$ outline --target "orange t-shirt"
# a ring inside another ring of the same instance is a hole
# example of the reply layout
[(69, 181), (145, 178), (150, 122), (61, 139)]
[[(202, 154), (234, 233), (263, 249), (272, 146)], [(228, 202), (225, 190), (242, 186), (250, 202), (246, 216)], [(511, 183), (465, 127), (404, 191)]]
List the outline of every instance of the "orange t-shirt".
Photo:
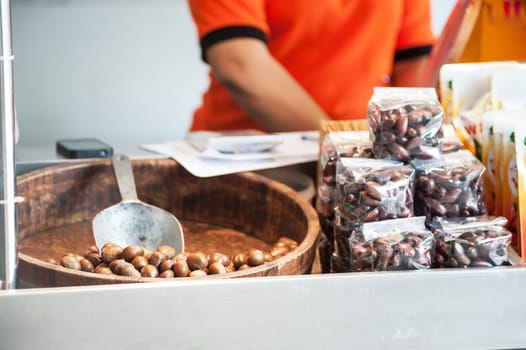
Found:
[[(331, 118), (336, 120), (366, 118), (367, 104), (374, 86), (388, 86), (394, 60), (412, 57), (429, 52), (435, 40), (430, 23), (430, 8), (428, 0), (217, 0), (188, 0), (197, 28), (204, 59), (206, 49), (218, 42), (232, 38), (247, 37), (259, 39), (266, 42), (270, 52), (310, 94)], [(190, 130), (262, 129), (235, 102), (211, 72), (209, 89), (204, 94), (202, 104), (195, 112)]]

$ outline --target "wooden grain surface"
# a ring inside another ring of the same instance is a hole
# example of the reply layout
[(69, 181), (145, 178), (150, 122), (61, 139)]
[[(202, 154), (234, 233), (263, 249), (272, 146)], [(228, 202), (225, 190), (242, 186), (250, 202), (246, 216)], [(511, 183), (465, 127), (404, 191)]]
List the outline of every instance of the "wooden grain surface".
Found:
[[(171, 159), (132, 160), (138, 195), (141, 200), (168, 210), (181, 219), (185, 233), (187, 251), (221, 252), (228, 254), (244, 249), (255, 248), (266, 249), (284, 235), (300, 243), (298, 248), (279, 259), (251, 269), (226, 274), (220, 277), (241, 277), (307, 273), (310, 269), (314, 257), (319, 229), (318, 217), (311, 204), (285, 185), (253, 173), (243, 173), (211, 178), (196, 178)], [(19, 260), (18, 278), (40, 286), (57, 286), (141, 282), (154, 280), (145, 278), (137, 279), (113, 275), (109, 276), (71, 270), (47, 262), (51, 259), (59, 259), (62, 253), (83, 253), (93, 242), (91, 223), (93, 217), (101, 210), (120, 201), (120, 197), (109, 159), (104, 159), (44, 168), (17, 177), (17, 195), (24, 197), (26, 201), (18, 206)]]

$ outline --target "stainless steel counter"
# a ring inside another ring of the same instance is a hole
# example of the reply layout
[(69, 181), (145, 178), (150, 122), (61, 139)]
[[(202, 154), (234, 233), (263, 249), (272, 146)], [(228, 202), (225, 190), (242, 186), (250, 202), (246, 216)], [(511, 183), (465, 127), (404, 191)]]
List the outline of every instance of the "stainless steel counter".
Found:
[[(356, 273), (237, 279), (233, 280), (180, 280), (147, 284), (5, 290), (0, 291), (0, 349), (183, 349), (427, 349), (511, 349), (526, 348), (526, 267), (500, 267), (491, 269), (460, 269), (380, 273)], [(38, 161), (28, 156), (34, 151), (28, 150), (16, 164), (25, 170), (65, 161), (52, 153), (36, 155)], [(133, 157), (152, 156), (152, 154), (133, 153), (133, 149), (117, 148), (115, 152), (125, 152)]]
[(483, 349), (526, 348), (526, 268), (495, 268), (494, 269), (448, 270), (390, 273), (373, 273), (254, 278), (233, 280), (179, 281), (145, 284), (0, 291), (0, 343), (2, 349), (269, 349)]

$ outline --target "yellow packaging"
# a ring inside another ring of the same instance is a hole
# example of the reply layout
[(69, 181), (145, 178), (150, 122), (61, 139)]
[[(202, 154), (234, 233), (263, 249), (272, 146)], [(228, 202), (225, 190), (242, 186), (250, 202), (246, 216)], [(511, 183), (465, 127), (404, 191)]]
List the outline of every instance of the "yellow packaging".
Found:
[[(515, 234), (518, 226), (517, 212), (518, 208), (517, 171), (515, 137), (514, 125), (518, 122), (526, 119), (526, 65), (520, 64), (513, 67), (509, 67), (493, 71), (491, 79), (491, 96), (493, 109), (497, 109), (501, 110), (496, 119), (495, 127), (500, 133), (500, 143), (497, 154), (499, 155), (500, 163), (500, 185), (498, 188), (502, 195), (501, 215), (508, 219), (508, 224), (507, 228)], [(516, 246), (516, 234), (513, 235), (512, 245)]]
[(515, 124), (515, 136), (517, 169), (518, 183), (518, 211), (519, 217), (518, 240), (517, 244), (519, 248), (518, 253), (523, 257), (521, 258), (526, 259), (526, 122), (520, 122)]
[(518, 190), (517, 167), (516, 155), (515, 134), (515, 125), (522, 120), (526, 120), (526, 112), (513, 112), (501, 111), (502, 117), (498, 118), (498, 124), (501, 131), (502, 129), (500, 148), (501, 185), (500, 189), (502, 193), (502, 215), (508, 219), (507, 228), (513, 233), (512, 240), (512, 245), (517, 248), (517, 237), (516, 233), (519, 225), (518, 218)]
[(440, 68), (439, 85), (439, 97), (443, 107), (445, 119), (444, 120), (444, 124), (451, 124), (451, 120), (453, 116), (453, 106), (452, 102), (453, 96), (453, 88), (452, 84), (453, 78), (458, 72), (467, 69), (467, 64), (445, 64)]
[(502, 203), (500, 199), (500, 192), (495, 190), (498, 188), (499, 176), (497, 172), (498, 167), (496, 155), (496, 143), (494, 122), (500, 113), (496, 111), (488, 111), (483, 114), (483, 133), (482, 162), (486, 169), (484, 180), (486, 203), (488, 214), (493, 215), (500, 215), (500, 204)]
[(466, 43), (460, 58), (461, 62), (487, 61), (510, 60), (508, 59), (526, 61), (526, 45), (524, 45), (524, 28), (526, 28), (526, 2), (523, 0), (471, 0), (470, 6), (466, 12), (466, 16), (478, 15), (475, 23), (470, 32)]
[(446, 123), (450, 123), (454, 126), (458, 136), (466, 148), (482, 159), (482, 152), (480, 148), (482, 141), (482, 116), (485, 111), (492, 109), (491, 104), (491, 78), (494, 71), (502, 69), (508, 69), (519, 66), (519, 62), (509, 61), (501, 62), (483, 62), (448, 64), (442, 66), (439, 79), (441, 100), (446, 116)]

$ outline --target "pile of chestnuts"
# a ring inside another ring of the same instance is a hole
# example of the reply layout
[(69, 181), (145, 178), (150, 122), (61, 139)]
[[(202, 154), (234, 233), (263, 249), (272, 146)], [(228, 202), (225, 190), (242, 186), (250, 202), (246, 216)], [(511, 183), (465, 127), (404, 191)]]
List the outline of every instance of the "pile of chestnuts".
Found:
[(424, 233), (416, 232), (408, 232), (403, 234), (403, 238), (381, 237), (369, 241), (357, 240), (351, 240), (351, 271), (389, 271), (404, 270), (427, 269), (431, 268), (434, 243), (433, 235), (429, 232)]
[(415, 104), (398, 105), (388, 109), (384, 106), (373, 104), (370, 107), (368, 114), (369, 127), (372, 135), (374, 135), (373, 144), (373, 152), (377, 158), (386, 158), (408, 162), (410, 158), (429, 159), (436, 156), (440, 147), (439, 139), (436, 136), (441, 133), (444, 114), (439, 104), (434, 105), (431, 103), (413, 103)]
[(246, 252), (239, 253), (231, 257), (219, 252), (208, 254), (199, 251), (178, 253), (173, 247), (165, 245), (159, 246), (154, 252), (137, 245), (132, 245), (124, 247), (111, 243), (105, 244), (100, 250), (95, 246), (90, 247), (88, 251), (82, 255), (70, 253), (62, 256), (60, 260), (60, 265), (66, 268), (81, 271), (105, 274), (117, 275), (135, 278), (146, 277), (150, 278), (201, 277), (209, 275), (225, 274), (261, 265), (279, 258), (293, 250), (299, 245), (296, 241), (287, 237), (281, 237), (268, 252), (257, 249), (250, 249)]
[(435, 233), (436, 241), (436, 252), (434, 255), (434, 265), (437, 267), (490, 267), (504, 265), (508, 263), (508, 253), (507, 249), (511, 240), (511, 233), (505, 229), (491, 228), (468, 230), (457, 235), (452, 235), (440, 230)]

